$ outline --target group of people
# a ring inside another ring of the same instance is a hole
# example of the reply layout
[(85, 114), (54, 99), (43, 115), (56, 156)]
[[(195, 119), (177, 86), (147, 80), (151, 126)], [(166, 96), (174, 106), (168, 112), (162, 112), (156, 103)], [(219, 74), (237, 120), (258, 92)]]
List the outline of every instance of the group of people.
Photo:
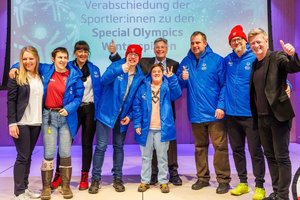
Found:
[[(119, 56), (113, 41), (109, 46), (111, 64), (101, 76), (98, 67), (88, 60), (90, 49), (86, 41), (78, 41), (74, 47), (75, 60), (68, 62), (69, 55), (67, 49), (60, 47), (54, 49), (51, 55), (53, 64), (40, 64), (37, 50), (30, 46), (23, 48), (20, 53), (19, 63), (12, 65), (8, 87), (8, 113), (9, 133), (16, 144), (17, 156), (14, 168), (14, 200), (37, 198), (44, 200), (51, 199), (51, 190), (61, 185), (63, 197), (67, 199), (74, 197), (70, 185), (72, 173), (71, 155), (70, 151), (72, 143), (80, 126), (82, 127), (82, 170), (79, 190), (87, 190), (91, 194), (97, 194), (101, 185), (101, 173), (110, 132), (112, 128), (113, 156), (113, 186), (116, 192), (125, 192), (122, 170), (124, 158), (124, 142), (129, 122), (133, 123), (136, 141), (140, 146), (142, 159), (141, 182), (138, 188), (138, 192), (145, 192), (151, 185), (159, 183), (161, 192), (166, 194), (170, 191), (168, 182), (178, 186), (183, 184), (178, 172), (174, 101), (180, 98), (183, 89), (187, 88), (187, 103), (188, 115), (195, 141), (195, 156), (197, 181), (192, 185), (192, 190), (199, 190), (210, 185), (210, 174), (208, 162), (209, 137), (214, 148), (214, 166), (217, 180), (219, 184), (216, 190), (217, 195), (229, 192), (237, 196), (250, 192), (250, 187), (247, 181), (245, 146), (247, 139), (255, 179), (254, 200), (289, 200), (289, 188), (291, 180), (291, 162), (289, 156), (289, 134), (294, 114), (289, 97), (289, 88), (286, 74), (300, 71), (300, 62), (293, 46), (280, 40), (283, 51), (269, 51), (268, 46), (268, 34), (261, 28), (252, 29), (247, 37), (241, 25), (236, 25), (231, 31), (227, 39), (233, 51), (224, 58), (215, 53), (208, 44), (206, 35), (198, 30), (190, 36), (190, 49), (180, 64), (172, 59), (167, 58), (168, 44), (166, 38), (159, 38), (154, 41), (155, 58), (142, 58), (142, 46), (135, 44), (128, 45), (124, 59)], [(43, 189), (41, 195), (28, 188), (31, 156), (38, 138), (41, 129), (44, 145), (44, 157), (41, 168)], [(234, 160), (240, 183), (230, 191), (230, 171), (228, 151), (228, 139), (233, 152)], [(267, 197), (264, 187), (265, 167), (264, 154), (267, 159), (272, 181), (273, 192)], [(56, 171), (53, 181), (54, 162), (59, 138)], [(96, 147), (93, 155), (93, 136), (96, 135)], [(88, 180), (91, 164), (92, 168), (91, 185)]]

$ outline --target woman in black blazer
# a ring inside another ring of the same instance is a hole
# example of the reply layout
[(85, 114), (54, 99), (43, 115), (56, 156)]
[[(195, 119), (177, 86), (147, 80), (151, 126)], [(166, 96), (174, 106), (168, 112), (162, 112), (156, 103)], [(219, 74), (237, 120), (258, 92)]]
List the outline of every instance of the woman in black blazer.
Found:
[(43, 84), (38, 72), (39, 58), (37, 50), (33, 46), (29, 46), (22, 48), (19, 59), (20, 67), (19, 73), (15, 79), (9, 79), (8, 84), (8, 115), (9, 133), (15, 144), (17, 152), (17, 157), (14, 166), (14, 193), (15, 195), (14, 200), (35, 198), (39, 198), (41, 195), (32, 191), (28, 188), (28, 180), (31, 162), (31, 156), (39, 136), (42, 122), (42, 108), (43, 88)]

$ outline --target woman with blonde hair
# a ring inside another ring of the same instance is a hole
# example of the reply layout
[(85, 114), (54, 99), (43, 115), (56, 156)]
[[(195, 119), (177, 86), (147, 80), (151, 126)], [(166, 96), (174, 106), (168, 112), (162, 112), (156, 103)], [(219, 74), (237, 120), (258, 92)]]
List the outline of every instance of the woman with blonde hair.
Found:
[(28, 188), (29, 181), (28, 180), (31, 162), (31, 156), (39, 136), (42, 122), (42, 110), (43, 88), (43, 84), (40, 76), (38, 72), (39, 58), (37, 50), (33, 46), (28, 46), (21, 49), (19, 60), (20, 66), (20, 70), (15, 79), (9, 79), (8, 84), (8, 115), (9, 133), (15, 144), (17, 152), (17, 157), (14, 166), (14, 193), (15, 195), (14, 200), (26, 200), (32, 198), (39, 198), (41, 194), (35, 193)]

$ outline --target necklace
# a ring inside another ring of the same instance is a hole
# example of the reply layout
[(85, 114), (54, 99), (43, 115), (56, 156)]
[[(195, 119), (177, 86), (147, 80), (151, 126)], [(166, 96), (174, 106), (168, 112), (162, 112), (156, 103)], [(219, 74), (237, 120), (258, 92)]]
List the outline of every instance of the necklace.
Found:
[(152, 100), (155, 104), (159, 101), (160, 97), (159, 99), (160, 88), (155, 92), (153, 89), (152, 92), (153, 95), (152, 96)]

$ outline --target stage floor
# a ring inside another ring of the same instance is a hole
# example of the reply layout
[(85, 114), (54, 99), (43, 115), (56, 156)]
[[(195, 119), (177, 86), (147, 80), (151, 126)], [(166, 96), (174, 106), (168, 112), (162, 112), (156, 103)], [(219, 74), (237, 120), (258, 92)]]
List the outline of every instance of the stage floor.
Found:
[[(135, 200), (151, 200), (155, 199), (164, 200), (193, 200), (197, 199), (214, 200), (236, 200), (234, 199), (247, 200), (252, 199), (254, 184), (254, 177), (252, 171), (249, 153), (247, 153), (248, 162), (249, 184), (252, 189), (250, 193), (238, 197), (232, 196), (229, 193), (221, 195), (216, 194), (215, 191), (218, 184), (216, 181), (213, 165), (213, 149), (210, 145), (209, 154), (209, 159), (211, 175), (210, 186), (197, 191), (191, 190), (191, 185), (196, 181), (194, 155), (194, 146), (191, 144), (180, 144), (178, 147), (178, 154), (179, 172), (183, 182), (183, 186), (174, 186), (170, 183), (170, 193), (166, 194), (161, 193), (158, 185), (152, 187), (144, 193), (137, 192), (137, 188), (140, 182), (141, 159), (140, 154), (140, 150), (138, 145), (125, 145), (125, 158), (123, 170), (126, 191), (122, 193), (115, 192), (112, 186), (111, 167), (112, 169), (112, 146), (109, 146), (107, 151), (103, 169), (103, 180), (98, 194), (91, 195), (86, 191), (79, 191), (78, 186), (80, 178), (81, 164), (81, 146), (72, 146), (72, 154), (73, 174), (71, 184), (74, 196), (73, 200), (92, 200), (97, 199), (122, 200), (126, 199)], [(13, 198), (13, 167), (16, 155), (15, 147), (0, 147), (0, 200), (7, 200)], [(37, 190), (42, 188), (40, 173), (40, 168), (43, 155), (43, 147), (38, 145), (33, 153), (30, 177), (30, 188)], [(290, 154), (292, 163), (293, 175), (300, 165), (300, 144), (290, 143)], [(233, 161), (231, 151), (230, 153), (230, 161), (232, 177), (231, 186), (233, 187), (239, 182)], [(269, 173), (267, 167), (266, 174), (266, 180), (265, 187), (268, 194), (272, 191)], [(52, 200), (62, 200), (63, 198), (58, 189), (52, 192)]]

